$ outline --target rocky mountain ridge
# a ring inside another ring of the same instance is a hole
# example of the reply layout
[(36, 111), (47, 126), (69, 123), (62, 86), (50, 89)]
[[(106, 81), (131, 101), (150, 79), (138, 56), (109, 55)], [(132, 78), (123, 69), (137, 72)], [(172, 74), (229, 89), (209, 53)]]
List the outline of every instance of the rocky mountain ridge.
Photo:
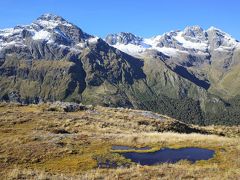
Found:
[[(197, 26), (187, 28), (183, 31), (174, 31), (148, 39), (141, 38), (129, 33), (122, 33), (115, 35), (109, 35), (105, 40), (86, 33), (78, 27), (59, 16), (51, 14), (44, 14), (31, 24), (24, 26), (17, 26), (10, 29), (0, 30), (0, 100), (5, 101), (15, 101), (25, 103), (37, 103), (41, 101), (67, 101), (82, 102), (86, 104), (99, 104), (104, 106), (125, 107), (149, 110), (166, 114), (189, 123), (203, 124), (220, 123), (239, 124), (237, 119), (240, 115), (236, 110), (239, 102), (235, 101), (238, 94), (238, 76), (239, 48), (239, 43), (227, 34), (214, 28), (205, 31)], [(226, 84), (231, 77), (231, 85)]]
[(214, 27), (210, 27), (208, 30), (204, 30), (199, 26), (189, 26), (182, 31), (178, 30), (169, 32), (162, 35), (158, 35), (151, 38), (145, 38), (139, 37), (131, 33), (126, 33), (122, 32), (117, 34), (111, 34), (107, 36), (105, 40), (111, 45), (115, 47), (120, 49), (125, 52), (131, 54), (138, 53), (134, 55), (144, 56), (144, 52), (148, 50), (155, 50), (163, 53), (168, 56), (175, 56), (179, 53), (186, 53), (190, 54), (191, 53), (202, 54), (210, 52), (212, 50), (224, 51), (236, 49), (240, 48), (240, 43), (228, 34)]
[(194, 26), (188, 27), (181, 31), (173, 31), (147, 39), (141, 38), (129, 33), (125, 33), (111, 34), (106, 37), (106, 41), (112, 46), (121, 50), (131, 55), (139, 58), (154, 57), (158, 56), (174, 71), (183, 77), (206, 89), (210, 89), (211, 93), (223, 96), (227, 98), (236, 96), (239, 93), (234, 92), (226, 86), (226, 78), (229, 77), (229, 72), (237, 71), (235, 69), (239, 67), (240, 63), (239, 53), (240, 51), (240, 43), (228, 34), (214, 27), (204, 30), (198, 26)]

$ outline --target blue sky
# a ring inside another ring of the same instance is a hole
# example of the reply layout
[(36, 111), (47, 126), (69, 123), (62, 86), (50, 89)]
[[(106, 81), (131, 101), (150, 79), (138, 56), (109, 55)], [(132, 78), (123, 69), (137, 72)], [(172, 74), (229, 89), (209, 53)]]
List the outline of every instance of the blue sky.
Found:
[(28, 24), (44, 13), (53, 13), (61, 16), (82, 28), (85, 32), (102, 37), (105, 37), (108, 33), (125, 32), (131, 32), (137, 35), (145, 37), (149, 37), (173, 30), (183, 29), (185, 27), (191, 25), (199, 25), (205, 29), (214, 26), (221, 29), (236, 38), (240, 40), (240, 15), (239, 11), (240, 7), (240, 0), (1, 0), (0, 5), (0, 29), (22, 24)]

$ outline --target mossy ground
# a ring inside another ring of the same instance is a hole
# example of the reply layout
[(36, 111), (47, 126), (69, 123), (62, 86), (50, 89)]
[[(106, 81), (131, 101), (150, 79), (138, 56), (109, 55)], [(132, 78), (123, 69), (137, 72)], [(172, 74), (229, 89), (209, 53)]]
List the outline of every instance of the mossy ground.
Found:
[[(38, 105), (22, 106), (10, 104), (1, 104), (0, 109), (0, 176), (9, 179), (19, 179), (23, 178), (32, 179), (112, 179), (116, 178), (123, 179), (155, 179), (160, 177), (164, 179), (173, 179), (178, 177), (180, 179), (200, 179), (204, 178), (215, 179), (237, 179), (240, 175), (240, 152), (239, 127), (194, 127), (210, 133), (212, 135), (176, 133), (177, 127), (171, 126), (177, 121), (166, 116), (159, 116), (160, 119), (155, 119), (146, 112), (119, 108), (117, 109), (111, 108), (97, 107), (88, 110), (70, 113), (46, 111), (48, 104)], [(121, 145), (137, 147), (143, 147), (148, 146), (153, 149), (146, 151), (153, 151), (158, 150), (163, 147), (177, 148), (188, 147), (201, 147), (215, 150), (216, 154), (213, 158), (207, 161), (199, 161), (194, 164), (184, 161), (174, 164), (162, 164), (154, 166), (140, 166), (133, 163), (119, 155), (116, 151), (111, 150), (112, 145)], [(98, 168), (99, 160), (101, 163), (110, 162), (114, 163), (117, 167), (107, 168)], [(164, 132), (164, 129), (171, 131), (171, 127), (173, 132)], [(226, 136), (218, 136), (219, 133)]]

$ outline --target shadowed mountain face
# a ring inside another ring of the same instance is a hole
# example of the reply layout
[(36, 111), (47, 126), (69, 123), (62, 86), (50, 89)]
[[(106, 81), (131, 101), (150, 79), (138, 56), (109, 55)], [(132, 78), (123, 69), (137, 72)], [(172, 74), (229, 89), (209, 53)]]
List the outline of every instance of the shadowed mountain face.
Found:
[[(240, 116), (234, 111), (238, 104), (234, 97), (238, 94), (239, 83), (229, 84), (229, 79), (234, 82), (238, 82), (238, 73), (239, 55), (238, 42), (225, 33), (215, 28), (211, 28), (206, 31), (199, 27), (189, 27), (182, 31), (175, 31), (148, 39), (141, 38), (129, 33), (122, 33), (108, 36), (105, 41), (100, 38), (87, 34), (78, 27), (59, 16), (48, 14), (44, 14), (31, 24), (23, 26), (17, 26), (13, 28), (0, 30), (0, 99), (6, 101), (15, 101), (25, 103), (36, 103), (42, 101), (69, 101), (82, 102), (88, 104), (98, 104), (107, 106), (139, 108), (159, 112), (170, 115), (186, 122), (200, 124), (208, 124), (212, 122), (221, 124), (226, 122), (225, 118)], [(227, 121), (228, 124), (239, 124), (235, 119)], [(223, 93), (227, 97), (221, 98)], [(226, 113), (219, 116), (219, 112)]]
[(202, 87), (207, 90), (210, 86), (209, 82), (202, 80), (198, 79), (195, 75), (194, 77), (194, 74), (189, 73), (187, 69), (188, 68), (186, 68), (182, 66), (177, 66), (173, 69), (174, 71), (175, 72), (181, 76), (196, 84), (197, 86)]
[(156, 56), (156, 51), (169, 57), (162, 59), (171, 69), (181, 76), (201, 87), (208, 90), (212, 93), (221, 95), (227, 98), (237, 95), (240, 91), (236, 92), (236, 89), (232, 90), (229, 89), (226, 82), (220, 83), (227, 77), (229, 77), (229, 72), (240, 64), (240, 58), (239, 54), (240, 48), (240, 43), (228, 34), (216, 28), (212, 27), (207, 30), (203, 30), (200, 26), (194, 26), (190, 27), (186, 27), (183, 31), (173, 31), (147, 39), (136, 36), (130, 33), (109, 34), (106, 38), (106, 42), (115, 47), (131, 55), (144, 59), (150, 56)]
[(144, 79), (145, 75), (142, 69), (143, 61), (128, 55), (110, 46), (104, 41), (99, 38), (89, 35), (76, 26), (68, 22), (61, 17), (50, 14), (45, 14), (39, 18), (30, 25), (24, 26), (19, 26), (12, 29), (2, 30), (0, 33), (1, 41), (0, 45), (1, 63), (0, 71), (1, 79), (1, 97), (6, 100), (14, 100), (28, 102), (43, 100), (49, 100), (53, 101), (57, 100), (84, 101), (83, 93), (86, 88), (100, 87), (104, 90), (106, 83), (114, 87), (120, 84), (132, 85), (136, 79)]

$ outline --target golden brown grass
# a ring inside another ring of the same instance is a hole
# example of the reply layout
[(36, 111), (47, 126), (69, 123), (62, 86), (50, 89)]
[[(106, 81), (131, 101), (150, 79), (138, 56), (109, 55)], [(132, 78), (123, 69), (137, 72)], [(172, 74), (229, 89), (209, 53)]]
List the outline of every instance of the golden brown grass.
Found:
[[(226, 135), (229, 137), (222, 137), (217, 135), (189, 134), (179, 134), (177, 125), (183, 126), (173, 119), (165, 116), (161, 116), (157, 119), (147, 115), (141, 111), (125, 109), (119, 109), (99, 107), (89, 110), (69, 113), (63, 112), (56, 112), (46, 111), (48, 104), (38, 105), (22, 106), (11, 104), (0, 104), (0, 177), (7, 179), (83, 179), (238, 179), (240, 176), (240, 150), (239, 127), (195, 127), (209, 133)], [(154, 166), (140, 166), (133, 163), (111, 150), (111, 145), (123, 145), (141, 147), (147, 146), (152, 147), (151, 151), (160, 149), (162, 147), (180, 148), (183, 147), (201, 147), (216, 150), (216, 155), (211, 160), (205, 161), (200, 161), (194, 164), (184, 161), (174, 164), (162, 164)], [(97, 162), (99, 159), (103, 162), (107, 160), (118, 163), (118, 168), (106, 169), (97, 168)], [(181, 131), (185, 128), (193, 128), (193, 126), (185, 126)]]

